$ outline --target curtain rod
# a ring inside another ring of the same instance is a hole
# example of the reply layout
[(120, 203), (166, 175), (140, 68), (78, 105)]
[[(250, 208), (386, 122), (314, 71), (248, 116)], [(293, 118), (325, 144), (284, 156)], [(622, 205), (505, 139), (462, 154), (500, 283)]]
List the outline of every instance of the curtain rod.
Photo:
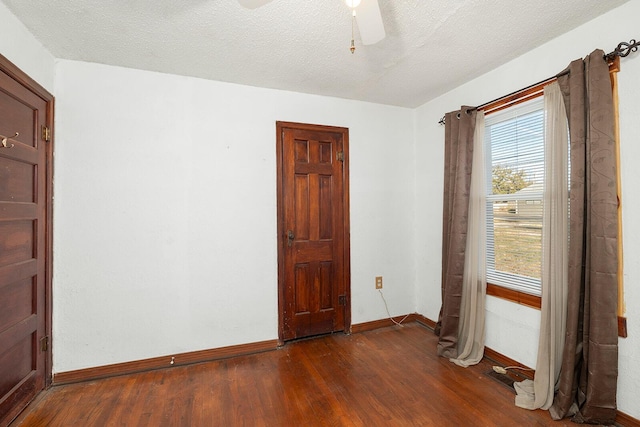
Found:
[[(632, 38), (629, 43), (623, 42), (619, 43), (613, 51), (605, 55), (604, 58), (607, 62), (611, 62), (617, 57), (626, 57), (632, 52), (636, 52), (640, 46), (640, 42)], [(537, 86), (554, 80), (561, 76), (565, 75), (569, 73), (568, 69), (565, 70), (555, 75), (528, 86), (507, 94), (478, 106), (468, 109), (466, 112), (481, 109), (488, 105), (532, 88)], [(445, 115), (437, 122), (441, 125), (445, 124)]]

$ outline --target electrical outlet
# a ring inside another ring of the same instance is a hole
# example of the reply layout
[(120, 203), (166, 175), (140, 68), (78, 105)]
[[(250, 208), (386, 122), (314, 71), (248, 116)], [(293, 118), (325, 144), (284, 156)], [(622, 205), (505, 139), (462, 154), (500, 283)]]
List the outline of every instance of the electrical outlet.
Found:
[(378, 289), (382, 289), (383, 287), (383, 280), (382, 276), (377, 276), (375, 279), (375, 288)]

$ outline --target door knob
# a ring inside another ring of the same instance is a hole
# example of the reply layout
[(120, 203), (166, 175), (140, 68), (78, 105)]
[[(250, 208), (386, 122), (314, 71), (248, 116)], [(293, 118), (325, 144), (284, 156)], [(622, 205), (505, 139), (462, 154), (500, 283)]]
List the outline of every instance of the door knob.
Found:
[(287, 246), (290, 247), (292, 246), (293, 241), (295, 237), (293, 230), (288, 230), (287, 235)]

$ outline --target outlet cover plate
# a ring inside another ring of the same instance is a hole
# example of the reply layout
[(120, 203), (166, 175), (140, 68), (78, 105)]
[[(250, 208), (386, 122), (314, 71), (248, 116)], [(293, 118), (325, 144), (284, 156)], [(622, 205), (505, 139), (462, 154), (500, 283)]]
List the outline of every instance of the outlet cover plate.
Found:
[(376, 289), (382, 289), (383, 287), (383, 280), (382, 276), (377, 276), (375, 280)]

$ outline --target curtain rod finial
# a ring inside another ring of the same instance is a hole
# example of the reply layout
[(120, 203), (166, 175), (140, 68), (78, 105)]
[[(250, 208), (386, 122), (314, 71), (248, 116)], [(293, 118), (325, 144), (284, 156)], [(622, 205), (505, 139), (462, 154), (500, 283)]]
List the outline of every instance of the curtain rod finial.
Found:
[(623, 42), (619, 43), (615, 49), (609, 54), (605, 55), (605, 60), (609, 61), (613, 60), (616, 56), (622, 57), (626, 57), (631, 53), (637, 51), (639, 46), (640, 46), (640, 42), (638, 42), (634, 39), (630, 39), (629, 43)]

